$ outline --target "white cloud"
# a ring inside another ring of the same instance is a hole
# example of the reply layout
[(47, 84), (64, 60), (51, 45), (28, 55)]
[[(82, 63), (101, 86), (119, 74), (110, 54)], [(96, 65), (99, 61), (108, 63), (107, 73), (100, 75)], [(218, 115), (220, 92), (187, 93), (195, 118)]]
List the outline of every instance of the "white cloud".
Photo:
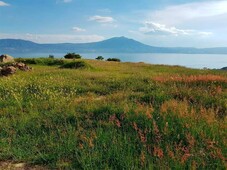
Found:
[(0, 1), (0, 6), (8, 6), (10, 5), (2, 1)]
[(86, 30), (82, 28), (78, 27), (73, 27), (73, 29), (72, 27), (73, 31), (78, 32), (85, 32)]
[(101, 41), (105, 39), (103, 36), (95, 35), (77, 35), (59, 34), (32, 34), (28, 33), (26, 34), (0, 34), (0, 39), (5, 39), (9, 38), (16, 39), (21, 39), (33, 41), (39, 43), (67, 43), (65, 42), (72, 43), (81, 43), (94, 42)]
[(227, 14), (227, 1), (222, 0), (218, 0), (216, 1), (200, 2), (190, 3), (179, 5), (169, 6), (161, 10), (159, 10), (149, 13), (148, 16), (151, 20), (161, 23), (170, 24), (174, 25), (191, 20), (201, 18), (212, 17), (224, 14)]
[(152, 22), (147, 21), (144, 23), (144, 27), (142, 27), (138, 30), (141, 32), (146, 34), (159, 35), (172, 35), (176, 36), (185, 35), (195, 35), (208, 36), (212, 34), (212, 32), (207, 32), (187, 29), (179, 29), (175, 27), (169, 27), (163, 24)]
[(115, 20), (111, 17), (107, 16), (102, 16), (96, 15), (89, 18), (90, 21), (95, 21), (101, 23), (113, 23), (114, 21)]

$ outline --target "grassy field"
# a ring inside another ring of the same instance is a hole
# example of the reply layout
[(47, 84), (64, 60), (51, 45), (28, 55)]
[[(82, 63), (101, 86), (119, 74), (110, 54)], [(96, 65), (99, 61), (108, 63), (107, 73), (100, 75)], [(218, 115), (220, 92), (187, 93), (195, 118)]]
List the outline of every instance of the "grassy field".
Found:
[(24, 162), (31, 165), (38, 165), (52, 169), (173, 169), (226, 169), (227, 145), (227, 72), (215, 70), (197, 70), (174, 66), (149, 65), (142, 63), (123, 63), (89, 60), (84, 60), (89, 67), (82, 69), (63, 69), (58, 66), (32, 65), (33, 70), (28, 72), (19, 71), (14, 75), (7, 77), (0, 77), (0, 161)]

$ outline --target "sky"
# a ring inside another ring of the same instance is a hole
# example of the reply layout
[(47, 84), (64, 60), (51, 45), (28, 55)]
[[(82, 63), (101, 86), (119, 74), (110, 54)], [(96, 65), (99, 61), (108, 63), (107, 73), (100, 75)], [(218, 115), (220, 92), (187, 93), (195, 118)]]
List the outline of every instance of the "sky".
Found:
[(96, 42), (110, 38), (123, 36), (134, 39), (143, 43), (154, 46), (177, 47), (227, 47), (227, 0), (0, 0), (0, 39), (10, 38), (30, 40), (39, 43), (61, 43), (66, 42), (75, 43)]

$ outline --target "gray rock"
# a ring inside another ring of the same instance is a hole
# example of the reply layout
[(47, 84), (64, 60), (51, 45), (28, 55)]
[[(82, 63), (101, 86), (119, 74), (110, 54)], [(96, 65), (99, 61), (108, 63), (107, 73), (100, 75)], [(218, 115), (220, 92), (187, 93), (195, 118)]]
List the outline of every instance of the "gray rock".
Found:
[(0, 56), (0, 62), (6, 63), (10, 62), (14, 62), (14, 58), (12, 56), (5, 54), (4, 54)]
[(31, 70), (31, 68), (25, 64), (21, 62), (18, 63), (17, 64), (16, 62), (15, 67), (23, 71), (27, 71)]
[(11, 75), (15, 73), (16, 73), (16, 68), (12, 66), (5, 66), (7, 67), (3, 67), (1, 71), (1, 75), (6, 76)]

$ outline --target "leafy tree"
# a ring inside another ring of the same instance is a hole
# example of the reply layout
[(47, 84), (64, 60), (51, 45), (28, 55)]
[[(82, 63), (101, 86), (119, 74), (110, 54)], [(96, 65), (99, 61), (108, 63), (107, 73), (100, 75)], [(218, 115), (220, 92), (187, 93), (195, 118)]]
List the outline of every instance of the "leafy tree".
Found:
[(95, 59), (98, 60), (102, 60), (105, 59), (101, 56), (99, 56)]
[(51, 59), (54, 59), (54, 55), (49, 55), (50, 60)]
[(64, 57), (66, 59), (80, 59), (83, 57), (78, 54), (72, 53), (71, 53), (67, 53)]
[(117, 58), (108, 58), (107, 61), (111, 61), (120, 62), (121, 60)]

